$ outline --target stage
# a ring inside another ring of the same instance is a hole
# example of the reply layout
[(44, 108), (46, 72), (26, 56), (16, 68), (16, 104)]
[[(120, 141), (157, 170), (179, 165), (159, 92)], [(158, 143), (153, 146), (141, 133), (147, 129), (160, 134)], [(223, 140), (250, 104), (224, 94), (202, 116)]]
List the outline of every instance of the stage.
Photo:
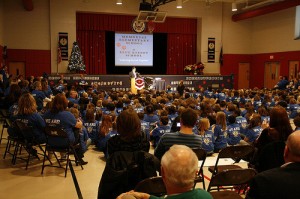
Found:
[[(148, 88), (153, 88), (160, 91), (166, 89), (167, 85), (170, 85), (172, 90), (175, 91), (178, 84), (180, 80), (183, 80), (185, 87), (191, 90), (194, 90), (198, 88), (206, 88), (211, 85), (215, 89), (222, 89), (226, 88), (229, 89), (233, 89), (233, 76), (226, 76), (218, 75), (214, 76), (198, 75), (143, 75), (145, 83)], [(98, 84), (103, 90), (124, 91), (130, 91), (130, 80), (129, 75), (85, 75), (84, 79), (89, 85)], [(64, 74), (64, 78), (68, 83), (68, 85), (78, 85), (81, 79), (80, 74)], [(53, 86), (57, 84), (59, 79), (60, 79), (60, 75), (52, 74), (49, 77), (49, 85)]]

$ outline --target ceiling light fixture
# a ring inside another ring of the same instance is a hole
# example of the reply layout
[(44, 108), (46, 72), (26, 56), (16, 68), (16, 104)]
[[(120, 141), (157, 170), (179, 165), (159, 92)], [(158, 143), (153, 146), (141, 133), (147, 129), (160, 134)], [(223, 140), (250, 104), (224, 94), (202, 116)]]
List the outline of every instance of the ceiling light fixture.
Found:
[(175, 0), (177, 1), (177, 5), (176, 8), (181, 9), (182, 8), (183, 0)]
[(234, 1), (232, 4), (232, 11), (235, 12), (237, 11), (237, 5)]
[(118, 5), (122, 5), (122, 0), (116, 0), (116, 4)]

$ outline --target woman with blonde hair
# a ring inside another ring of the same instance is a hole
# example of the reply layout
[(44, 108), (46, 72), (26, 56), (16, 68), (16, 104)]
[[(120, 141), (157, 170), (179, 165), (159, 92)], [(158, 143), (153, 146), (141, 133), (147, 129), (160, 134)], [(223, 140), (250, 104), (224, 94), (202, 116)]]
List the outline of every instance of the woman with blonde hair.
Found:
[(227, 131), (226, 120), (226, 116), (224, 112), (222, 111), (218, 111), (216, 115), (216, 124), (214, 129), (214, 133), (215, 141), (214, 150), (215, 152), (219, 152), (222, 149), (226, 147), (227, 147)]

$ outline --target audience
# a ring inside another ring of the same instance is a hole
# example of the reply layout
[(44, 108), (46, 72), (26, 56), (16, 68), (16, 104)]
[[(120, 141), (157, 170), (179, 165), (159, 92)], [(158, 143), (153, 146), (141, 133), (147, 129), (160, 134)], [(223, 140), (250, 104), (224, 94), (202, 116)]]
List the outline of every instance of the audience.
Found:
[(158, 143), (156, 148), (155, 149), (154, 154), (157, 158), (161, 159), (164, 153), (169, 150), (170, 147), (175, 144), (179, 144), (186, 145), (192, 148), (200, 148), (202, 143), (202, 139), (199, 135), (195, 135), (192, 130), (196, 123), (198, 118), (197, 113), (193, 110), (189, 108), (187, 108), (181, 113), (180, 118), (180, 131), (179, 131), (172, 133), (165, 133), (161, 138)]
[[(209, 193), (204, 190), (198, 188), (194, 189), (194, 181), (198, 168), (198, 159), (196, 155), (189, 147), (182, 145), (173, 145), (163, 156), (161, 160), (161, 173), (167, 192), (167, 196), (163, 198), (169, 198), (178, 199), (182, 198), (193, 199), (212, 199), (212, 197)], [(127, 194), (135, 197), (133, 198), (148, 199), (155, 199), (160, 197), (153, 196), (146, 193), (136, 192), (132, 191), (120, 195), (117, 199), (125, 199)]]

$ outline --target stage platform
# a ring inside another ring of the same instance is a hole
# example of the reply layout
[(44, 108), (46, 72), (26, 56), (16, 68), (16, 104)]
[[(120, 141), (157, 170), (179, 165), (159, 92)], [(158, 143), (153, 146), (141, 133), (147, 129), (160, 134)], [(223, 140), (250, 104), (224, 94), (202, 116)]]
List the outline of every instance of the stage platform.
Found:
[[(145, 81), (146, 87), (151, 88), (158, 90), (164, 90), (169, 84), (172, 90), (176, 91), (176, 88), (180, 80), (183, 80), (185, 87), (191, 89), (189, 90), (194, 90), (198, 88), (206, 88), (211, 85), (215, 89), (225, 89), (223, 88), (232, 89), (233, 87), (233, 76), (229, 76), (215, 75), (212, 76), (200, 75), (142, 75)], [(128, 75), (85, 75), (84, 80), (90, 85), (96, 84), (100, 85), (103, 90), (126, 91), (130, 91), (130, 79)], [(78, 85), (81, 79), (80, 74), (64, 74), (64, 78), (68, 83), (68, 85)], [(60, 79), (60, 75), (52, 74), (49, 77), (49, 85), (52, 86), (57, 84), (59, 79)]]

